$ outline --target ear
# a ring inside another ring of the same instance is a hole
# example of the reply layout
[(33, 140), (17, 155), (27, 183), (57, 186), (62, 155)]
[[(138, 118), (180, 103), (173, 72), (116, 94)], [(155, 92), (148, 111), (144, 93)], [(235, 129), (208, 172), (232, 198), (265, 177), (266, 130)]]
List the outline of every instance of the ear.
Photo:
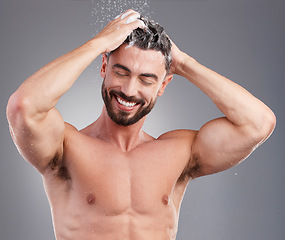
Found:
[(168, 74), (170, 75), (167, 75), (162, 83), (158, 92), (158, 96), (162, 96), (162, 95), (164, 92), (166, 87), (172, 79), (173, 78), (173, 74)]
[(105, 78), (107, 69), (107, 65), (108, 59), (107, 61), (107, 56), (108, 55), (104, 54), (102, 56), (102, 62), (100, 74), (103, 79)]

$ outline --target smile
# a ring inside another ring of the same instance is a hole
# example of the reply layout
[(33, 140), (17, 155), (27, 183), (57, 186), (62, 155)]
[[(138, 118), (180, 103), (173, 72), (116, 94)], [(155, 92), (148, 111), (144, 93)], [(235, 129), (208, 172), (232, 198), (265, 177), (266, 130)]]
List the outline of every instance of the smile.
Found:
[(138, 103), (134, 102), (129, 102), (125, 101), (117, 96), (116, 97), (118, 102), (122, 105), (126, 107), (132, 107), (136, 105)]

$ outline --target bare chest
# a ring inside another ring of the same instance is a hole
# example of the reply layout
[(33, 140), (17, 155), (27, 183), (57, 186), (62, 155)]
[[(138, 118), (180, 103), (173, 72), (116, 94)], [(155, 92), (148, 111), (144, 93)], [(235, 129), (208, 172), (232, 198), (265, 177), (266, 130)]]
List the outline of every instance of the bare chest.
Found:
[[(70, 206), (81, 206), (85, 209), (93, 209), (97, 214), (108, 215), (121, 215), (126, 213), (143, 214), (158, 214), (167, 209), (174, 208), (178, 211), (183, 194), (183, 191), (175, 191), (175, 186), (179, 177), (185, 166), (185, 162), (177, 156), (175, 150), (160, 144), (146, 144), (129, 152), (122, 152), (114, 147), (107, 144), (89, 144), (77, 142), (77, 144), (70, 145), (66, 151), (64, 161), (70, 177), (70, 181), (68, 193)], [(60, 195), (53, 196), (58, 199)]]
[(179, 170), (174, 169), (169, 156), (166, 155), (165, 152), (154, 152), (146, 149), (142, 151), (135, 151), (131, 153), (122, 153), (118, 151), (110, 149), (101, 149), (101, 151), (84, 152), (85, 154), (74, 152), (69, 160), (68, 168), (70, 172), (73, 189), (78, 193), (77, 197), (81, 202), (86, 202), (90, 205), (99, 206), (103, 209), (108, 209), (111, 214), (116, 214), (133, 209), (139, 212), (143, 212), (147, 211), (155, 206), (166, 206), (170, 204), (174, 186), (179, 176)]

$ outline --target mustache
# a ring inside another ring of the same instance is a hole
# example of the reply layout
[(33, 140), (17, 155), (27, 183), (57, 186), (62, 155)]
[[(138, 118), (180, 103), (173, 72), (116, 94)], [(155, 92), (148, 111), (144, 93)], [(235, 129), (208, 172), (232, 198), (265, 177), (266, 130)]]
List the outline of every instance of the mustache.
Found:
[(123, 99), (124, 100), (128, 102), (133, 102), (144, 105), (145, 104), (145, 100), (143, 99), (138, 98), (134, 96), (128, 96), (123, 93), (124, 92), (114, 90), (110, 90), (110, 95), (116, 95)]

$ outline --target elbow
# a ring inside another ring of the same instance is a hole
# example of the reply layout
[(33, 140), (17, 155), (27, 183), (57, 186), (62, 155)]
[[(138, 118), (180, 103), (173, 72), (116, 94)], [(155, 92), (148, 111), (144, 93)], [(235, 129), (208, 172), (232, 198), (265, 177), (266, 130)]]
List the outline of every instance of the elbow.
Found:
[(271, 135), (275, 128), (276, 124), (276, 117), (274, 113), (272, 113), (274, 112), (270, 110), (270, 113), (268, 115), (268, 121), (267, 119), (268, 123), (268, 137)]
[(18, 91), (15, 91), (10, 97), (7, 104), (6, 111), (6, 116), (8, 121), (11, 126), (13, 126), (18, 123), (20, 119), (24, 119), (28, 114), (30, 104), (29, 103), (27, 99), (22, 96), (21, 95)]
[(15, 119), (15, 118), (21, 110), (22, 109), (20, 99), (19, 101), (19, 96), (16, 90), (10, 97), (7, 104), (6, 111), (6, 116), (8, 120), (9, 124), (13, 123)]
[(272, 110), (268, 108), (264, 114), (261, 120), (261, 124), (259, 125), (257, 129), (258, 129), (258, 134), (260, 141), (259, 141), (261, 145), (266, 139), (268, 139), (273, 132), (275, 128), (276, 124), (276, 117)]

